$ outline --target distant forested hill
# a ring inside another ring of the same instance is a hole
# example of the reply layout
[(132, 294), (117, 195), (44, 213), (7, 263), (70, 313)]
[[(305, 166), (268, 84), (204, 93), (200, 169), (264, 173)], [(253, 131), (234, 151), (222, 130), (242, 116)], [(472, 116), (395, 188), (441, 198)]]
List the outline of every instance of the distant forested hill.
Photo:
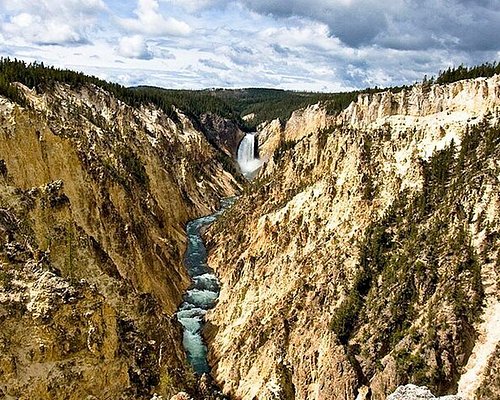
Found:
[[(174, 120), (178, 117), (173, 109), (174, 105), (196, 121), (205, 113), (213, 113), (237, 122), (243, 129), (252, 130), (261, 122), (278, 118), (283, 122), (287, 121), (294, 110), (321, 102), (326, 104), (328, 111), (334, 114), (346, 108), (361, 93), (371, 93), (383, 90), (399, 91), (405, 87), (376, 88), (340, 93), (303, 92), (259, 88), (229, 89), (181, 90), (164, 89), (156, 87), (144, 86), (129, 88), (78, 72), (46, 66), (42, 63), (27, 63), (23, 61), (0, 58), (0, 93), (22, 104), (23, 96), (11, 83), (19, 82), (40, 92), (58, 82), (69, 84), (73, 88), (86, 84), (92, 84), (102, 88), (129, 105), (153, 104), (163, 110)], [(500, 63), (495, 62), (473, 67), (460, 66), (440, 72), (435, 83), (447, 83), (462, 79), (484, 76), (488, 77), (500, 72)], [(250, 114), (254, 114), (252, 118), (245, 121), (241, 118)]]
[[(18, 82), (41, 93), (58, 82), (67, 84), (74, 88), (87, 84), (92, 84), (102, 88), (130, 106), (138, 106), (142, 104), (153, 104), (164, 111), (175, 120), (177, 116), (173, 109), (173, 105), (197, 121), (201, 115), (207, 113), (214, 113), (237, 122), (246, 130), (254, 129), (256, 125), (263, 121), (278, 118), (285, 122), (294, 110), (322, 101), (326, 102), (331, 112), (336, 112), (341, 110), (354, 100), (359, 92), (337, 93), (316, 93), (254, 88), (244, 89), (175, 90), (144, 86), (129, 88), (78, 72), (46, 66), (42, 63), (29, 63), (19, 60), (12, 60), (8, 58), (0, 58), (0, 94), (21, 104), (25, 101), (23, 95), (11, 83)], [(245, 122), (241, 117), (252, 113), (256, 115), (251, 121)]]
[[(132, 89), (138, 93), (151, 94), (162, 97), (179, 108), (195, 115), (210, 112), (239, 121), (244, 128), (253, 129), (261, 122), (278, 118), (283, 121), (287, 121), (293, 111), (306, 106), (320, 102), (326, 102), (331, 113), (340, 111), (349, 105), (351, 101), (355, 100), (359, 91), (340, 93), (321, 93), (288, 91), (276, 89), (255, 88), (235, 89), (208, 89), (195, 91), (163, 89), (152, 87), (143, 86)], [(241, 118), (250, 114), (254, 114), (254, 118), (245, 121)]]

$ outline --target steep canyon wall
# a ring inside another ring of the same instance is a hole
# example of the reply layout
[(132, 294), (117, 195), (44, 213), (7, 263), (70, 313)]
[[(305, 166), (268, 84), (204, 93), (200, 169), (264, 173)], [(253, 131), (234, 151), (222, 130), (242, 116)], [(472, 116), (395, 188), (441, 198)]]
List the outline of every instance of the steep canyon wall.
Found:
[[(243, 399), (383, 399), (401, 385), (409, 382), (430, 387), (435, 394), (457, 393), (459, 379), (471, 366), (468, 362), (480, 353), (475, 381), (482, 384), (461, 389), (471, 398), (495, 399), (500, 389), (492, 364), (499, 347), (484, 321), (498, 306), (499, 241), (500, 113), (500, 76), (484, 79), (467, 80), (447, 85), (418, 85), (398, 93), (386, 92), (361, 96), (338, 116), (330, 116), (320, 105), (296, 112), (284, 128), (275, 122), (262, 127), (260, 142), (267, 161), (253, 184), (225, 217), (209, 230), (210, 264), (221, 277), (222, 289), (217, 307), (209, 315), (210, 360), (214, 376), (228, 394)], [(488, 336), (491, 346), (478, 352)]]
[(19, 85), (26, 98), (26, 104), (20, 105), (0, 96), (0, 234), (1, 258), (0, 282), (0, 397), (21, 399), (150, 398), (153, 391), (166, 396), (190, 385), (194, 379), (186, 363), (181, 343), (182, 333), (172, 316), (190, 279), (182, 264), (186, 241), (184, 225), (187, 220), (215, 210), (221, 197), (232, 195), (240, 189), (232, 175), (225, 170), (215, 149), (179, 110), (176, 122), (154, 107), (131, 108), (96, 86), (85, 85), (77, 89), (56, 83), (52, 89), (37, 93)]

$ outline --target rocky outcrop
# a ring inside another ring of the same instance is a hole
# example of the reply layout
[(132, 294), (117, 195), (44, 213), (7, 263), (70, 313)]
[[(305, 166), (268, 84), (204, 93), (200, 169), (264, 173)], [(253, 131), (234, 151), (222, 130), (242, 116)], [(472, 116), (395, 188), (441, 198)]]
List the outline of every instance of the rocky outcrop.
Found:
[(257, 139), (258, 143), (259, 155), (263, 161), (267, 161), (272, 155), (283, 139), (283, 132), (282, 125), (279, 119), (276, 119), (271, 121), (265, 122), (261, 124), (257, 127)]
[(235, 122), (227, 119), (215, 114), (207, 113), (209, 114), (204, 114), (199, 118), (202, 125), (202, 129), (209, 140), (224, 150), (224, 152), (235, 160), (237, 157), (237, 152), (238, 146), (245, 134)]
[(454, 118), (449, 119), (453, 121), (462, 120), (454, 113), (464, 113), (464, 118), (482, 114), (487, 110), (493, 110), (498, 108), (498, 99), (500, 95), (500, 75), (489, 78), (480, 78), (460, 81), (445, 85), (432, 85), (428, 83), (417, 84), (408, 89), (404, 89), (397, 93), (393, 93), (389, 91), (372, 94), (362, 94), (339, 116), (339, 120), (344, 121), (355, 127), (364, 127), (374, 122), (379, 122), (390, 116), (407, 117), (429, 117), (437, 123), (445, 115), (455, 114)]
[(217, 307), (207, 316), (211, 325), (207, 330), (213, 374), (226, 393), (241, 399), (349, 399), (360, 398), (384, 399), (400, 385), (411, 383), (428, 386), (437, 395), (455, 393), (470, 356), (476, 351), (484, 305), (498, 302), (498, 269), (500, 217), (499, 204), (500, 115), (499, 76), (442, 86), (417, 87), (400, 94), (383, 93), (361, 98), (332, 120), (319, 106), (317, 119), (311, 115), (308, 130), (288, 126), (264, 137), (274, 151), (249, 190), (209, 231), (210, 264), (220, 276), (222, 289)]
[(411, 384), (403, 386), (399, 387), (395, 392), (387, 397), (387, 400), (429, 400), (433, 399), (442, 400), (462, 400), (462, 398), (457, 396), (452, 395), (448, 396), (444, 396), (436, 398), (427, 387), (419, 387)]
[[(0, 148), (8, 173), (8, 179), (15, 186), (26, 189), (57, 180), (64, 181), (64, 192), (70, 202), (72, 213), (79, 226), (99, 243), (116, 264), (120, 274), (140, 290), (150, 292), (163, 302), (168, 311), (173, 312), (188, 281), (182, 266), (182, 256), (185, 243), (182, 224), (197, 214), (213, 211), (221, 195), (232, 194), (237, 187), (233, 179), (216, 160), (215, 152), (200, 132), (194, 129), (189, 119), (179, 113), (180, 122), (179, 126), (155, 109), (133, 109), (114, 99), (96, 87), (84, 88), (79, 92), (71, 91), (61, 85), (41, 96), (26, 92), (33, 108), (23, 109), (4, 100), (2, 107), (2, 137)], [(168, 260), (174, 263), (173, 270), (178, 272), (169, 274), (165, 266)]]
[(286, 124), (283, 127), (279, 119), (263, 123), (258, 128), (259, 153), (262, 159), (266, 160), (271, 157), (281, 144), (286, 143), (295, 142), (313, 132), (324, 129), (335, 121), (335, 117), (328, 114), (327, 109), (319, 104), (315, 104), (293, 112)]
[[(183, 351), (179, 340), (180, 330), (150, 293), (138, 293), (130, 283), (121, 278), (116, 266), (95, 240), (76, 225), (71, 213), (71, 204), (64, 194), (62, 182), (58, 181), (38, 188), (23, 190), (9, 186), (2, 186), (0, 216), (1, 245), (0, 278), (0, 390), (3, 398), (64, 398), (79, 399), (91, 396), (119, 398), (145, 398), (153, 386), (166, 393), (170, 393), (194, 380), (185, 365)], [(48, 235), (46, 240), (52, 243), (49, 249), (38, 237), (35, 229), (43, 225)]]
[(19, 85), (26, 97), (26, 105), (22, 106), (0, 97), (0, 153), (2, 167), (0, 181), (0, 247), (1, 251), (0, 292), (0, 392), (7, 398), (79, 399), (84, 398), (150, 398), (153, 391), (167, 397), (195, 383), (186, 362), (181, 343), (181, 329), (171, 316), (190, 280), (181, 262), (186, 243), (184, 224), (189, 219), (215, 210), (221, 197), (234, 194), (240, 187), (224, 168), (215, 149), (179, 110), (177, 123), (153, 107), (131, 108), (96, 86), (83, 86), (77, 90), (57, 83), (53, 89), (38, 94)]

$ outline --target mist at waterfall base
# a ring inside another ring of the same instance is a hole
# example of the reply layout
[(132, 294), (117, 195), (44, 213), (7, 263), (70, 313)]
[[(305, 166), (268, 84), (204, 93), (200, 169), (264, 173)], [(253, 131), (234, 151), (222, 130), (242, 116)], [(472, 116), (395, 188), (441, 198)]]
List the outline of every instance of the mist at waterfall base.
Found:
[(220, 210), (213, 214), (188, 222), (186, 227), (188, 238), (188, 245), (185, 256), (184, 263), (192, 280), (192, 284), (185, 294), (176, 315), (178, 320), (183, 325), (183, 345), (186, 351), (188, 360), (197, 374), (201, 374), (211, 372), (207, 360), (207, 348), (202, 337), (202, 330), (204, 323), (204, 317), (208, 310), (214, 307), (220, 290), (218, 279), (207, 265), (207, 253), (200, 232), (203, 227), (212, 223), (233, 203), (235, 199), (231, 198), (222, 200)]
[(247, 179), (251, 179), (256, 173), (262, 164), (261, 160), (256, 156), (256, 133), (247, 133), (243, 139), (242, 139), (238, 148), (237, 157), (237, 161), (240, 167), (242, 173)]

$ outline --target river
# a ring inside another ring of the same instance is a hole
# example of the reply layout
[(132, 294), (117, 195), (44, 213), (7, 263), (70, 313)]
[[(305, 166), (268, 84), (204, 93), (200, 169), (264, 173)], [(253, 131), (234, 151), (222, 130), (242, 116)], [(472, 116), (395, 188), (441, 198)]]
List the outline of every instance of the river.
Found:
[(187, 270), (192, 279), (192, 284), (183, 297), (183, 301), (177, 312), (177, 318), (183, 327), (183, 345), (186, 351), (188, 359), (196, 373), (201, 374), (211, 372), (207, 360), (207, 348), (202, 336), (202, 331), (204, 324), (204, 317), (208, 310), (214, 307), (220, 291), (219, 281), (207, 264), (207, 252), (201, 234), (201, 229), (215, 221), (228, 207), (234, 203), (235, 198), (228, 198), (221, 201), (221, 207), (216, 213), (190, 221), (186, 227), (188, 238), (188, 244), (184, 260)]

